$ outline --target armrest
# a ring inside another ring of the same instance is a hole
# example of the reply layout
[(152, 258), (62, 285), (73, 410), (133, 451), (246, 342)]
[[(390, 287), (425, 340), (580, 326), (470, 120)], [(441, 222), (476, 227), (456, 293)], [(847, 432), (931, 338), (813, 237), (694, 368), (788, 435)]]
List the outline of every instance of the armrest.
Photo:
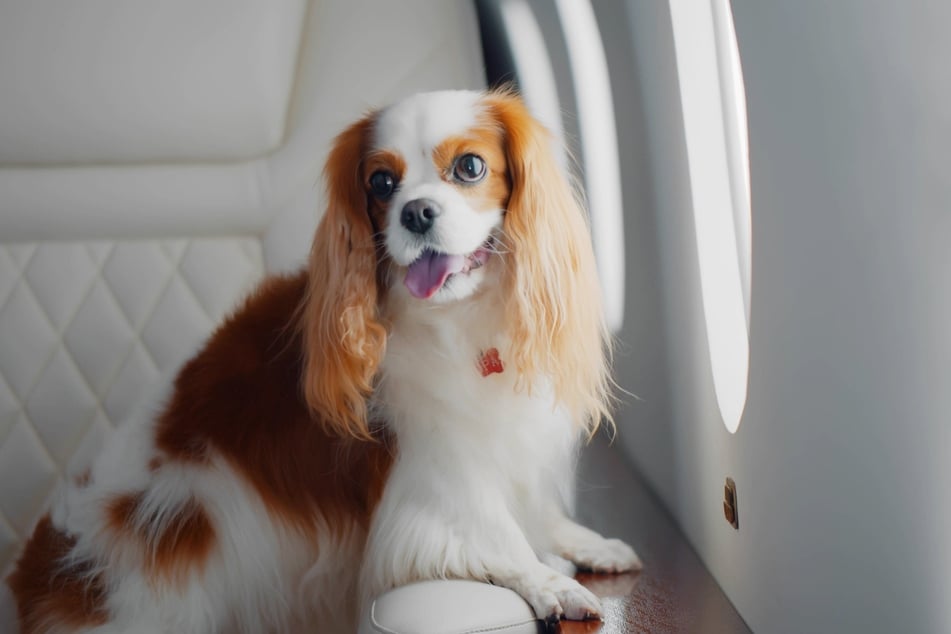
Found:
[(541, 622), (535, 619), (532, 609), (519, 595), (508, 589), (474, 581), (460, 580), (420, 582), (394, 589), (376, 598), (371, 604), (360, 625), (359, 634), (468, 634), (472, 633), (537, 634), (541, 631)]

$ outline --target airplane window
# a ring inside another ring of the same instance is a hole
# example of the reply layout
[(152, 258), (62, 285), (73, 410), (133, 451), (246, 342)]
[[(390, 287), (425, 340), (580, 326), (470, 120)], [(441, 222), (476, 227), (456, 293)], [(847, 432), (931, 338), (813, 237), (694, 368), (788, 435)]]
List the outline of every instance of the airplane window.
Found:
[(591, 218), (591, 227), (608, 327), (616, 333), (623, 323), (624, 289), (624, 252), (620, 174), (613, 104), (607, 63), (591, 0), (477, 0), (490, 84), (515, 80), (530, 110), (561, 140), (572, 147), (582, 169), (584, 189)]
[(585, 169), (585, 177), (589, 208), (591, 212), (592, 234), (605, 304), (605, 312), (608, 325), (614, 333), (622, 327), (623, 317), (625, 272), (620, 172), (614, 111), (608, 68), (602, 41), (593, 9), (589, 0), (556, 0), (555, 4), (565, 39), (576, 99), (580, 148)]
[[(751, 225), (749, 168), (745, 92), (729, 0), (670, 0), (670, 6), (688, 159), (703, 307), (714, 386), (722, 420), (731, 434), (737, 430), (745, 407), (749, 366), (749, 332), (751, 269)], [(608, 323), (612, 331), (618, 331), (623, 321), (625, 259), (619, 159), (610, 78), (602, 41), (591, 0), (476, 0), (487, 58), (487, 76), (491, 83), (515, 80), (532, 111), (561, 139), (572, 145), (582, 170)]]
[[(555, 76), (547, 50), (543, 33), (532, 9), (525, 0), (506, 0), (497, 4), (509, 44), (512, 48), (512, 56), (521, 92), (527, 104), (533, 113), (554, 135), (561, 142), (565, 141), (561, 115), (561, 106), (558, 95)], [(562, 153), (561, 159), (564, 166), (566, 158)]]
[(741, 69), (729, 0), (675, 0), (670, 3), (688, 159), (700, 271), (702, 300), (716, 397), (725, 426), (732, 434), (738, 429), (746, 402), (749, 361), (748, 325), (751, 272), (750, 267), (751, 217), (746, 109)]

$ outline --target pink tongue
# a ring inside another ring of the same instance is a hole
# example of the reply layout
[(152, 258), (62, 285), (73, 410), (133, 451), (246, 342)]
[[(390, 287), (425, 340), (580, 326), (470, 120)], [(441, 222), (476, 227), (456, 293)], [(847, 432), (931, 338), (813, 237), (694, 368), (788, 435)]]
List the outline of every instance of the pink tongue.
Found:
[(439, 290), (451, 274), (460, 272), (464, 268), (466, 259), (464, 256), (439, 253), (426, 249), (416, 261), (409, 265), (404, 283), (413, 296), (423, 299), (428, 299)]

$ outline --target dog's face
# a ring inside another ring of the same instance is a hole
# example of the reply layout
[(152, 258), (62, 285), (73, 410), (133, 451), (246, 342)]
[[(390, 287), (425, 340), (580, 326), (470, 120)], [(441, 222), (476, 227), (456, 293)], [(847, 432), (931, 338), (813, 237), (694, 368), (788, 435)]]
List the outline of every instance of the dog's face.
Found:
[(385, 252), (393, 264), (392, 293), (404, 290), (419, 300), (441, 303), (467, 298), (480, 286), (493, 253), (500, 251), (503, 218), (510, 195), (510, 181), (505, 153), (503, 131), (477, 93), (460, 91), (417, 95), (378, 113), (362, 170), (368, 203), (368, 212), (382, 235)]
[[(388, 310), (406, 303), (386, 300), (398, 292), (411, 303), (478, 302), (478, 310), (489, 311), (500, 325), (499, 340), (507, 342), (506, 364), (524, 386), (541, 377), (554, 387), (557, 400), (584, 421), (595, 424), (605, 414), (609, 391), (604, 346), (607, 337), (600, 307), (600, 294), (585, 213), (554, 156), (550, 133), (533, 118), (521, 100), (510, 92), (443, 91), (416, 95), (362, 118), (337, 137), (325, 168), (329, 204), (316, 233), (310, 259), (309, 287), (300, 322), (306, 351), (303, 392), (314, 414), (343, 433), (367, 437), (367, 401), (386, 347)], [(479, 293), (490, 286), (496, 293)]]

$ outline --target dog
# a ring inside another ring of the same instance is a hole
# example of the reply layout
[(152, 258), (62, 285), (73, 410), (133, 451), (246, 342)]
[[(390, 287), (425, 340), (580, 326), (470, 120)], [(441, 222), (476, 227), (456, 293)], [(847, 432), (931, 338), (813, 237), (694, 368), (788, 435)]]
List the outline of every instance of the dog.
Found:
[(337, 136), (325, 167), (328, 203), (303, 272), (265, 280), (183, 367), (159, 407), (127, 422), (112, 434), (89, 470), (69, 482), (36, 528), (9, 579), (24, 634), (55, 632), (239, 632), (354, 631), (361, 610), (379, 593), (414, 581), (439, 578), (473, 578), (509, 588), (522, 595), (540, 619), (592, 619), (602, 615), (598, 599), (576, 581), (541, 562), (552, 554), (588, 571), (617, 572), (639, 569), (642, 563), (630, 547), (572, 522), (572, 479), (578, 446), (610, 413), (609, 345), (585, 213), (555, 156), (553, 140), (512, 90), (444, 91), (416, 95), (365, 116)]

